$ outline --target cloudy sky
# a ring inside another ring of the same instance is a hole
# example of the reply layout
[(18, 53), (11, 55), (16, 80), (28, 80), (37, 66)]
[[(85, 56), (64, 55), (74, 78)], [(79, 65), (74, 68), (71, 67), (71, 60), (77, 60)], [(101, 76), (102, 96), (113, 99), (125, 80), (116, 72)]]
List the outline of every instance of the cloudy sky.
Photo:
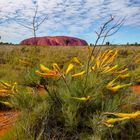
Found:
[(43, 18), (47, 16), (46, 20), (39, 28), (37, 32), (37, 36), (42, 36), (65, 35), (78, 37), (87, 40), (88, 43), (94, 43), (96, 36), (95, 31), (99, 31), (99, 29), (103, 24), (103, 23), (109, 19), (109, 15), (113, 15), (116, 20), (121, 19), (125, 17), (125, 22), (121, 29), (114, 35), (106, 40), (112, 42), (110, 43), (115, 43), (119, 44), (128, 42), (133, 43), (137, 42), (140, 43), (140, 0), (0, 0), (0, 31), (1, 41), (6, 42), (18, 43), (25, 38), (32, 37), (33, 33), (31, 29), (27, 29), (19, 24), (23, 24), (26, 26), (32, 27), (32, 22), (35, 11), (36, 4), (38, 6), (37, 23), (39, 23)]

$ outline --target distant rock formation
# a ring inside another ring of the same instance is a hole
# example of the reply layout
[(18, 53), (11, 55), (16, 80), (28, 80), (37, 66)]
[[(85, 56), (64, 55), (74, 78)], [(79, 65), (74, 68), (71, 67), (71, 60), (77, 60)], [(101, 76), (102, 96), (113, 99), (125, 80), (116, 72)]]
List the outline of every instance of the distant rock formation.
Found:
[(65, 36), (46, 36), (44, 37), (38, 37), (34, 38), (34, 37), (27, 39), (24, 40), (19, 43), (22, 45), (41, 45), (56, 46), (85, 46), (89, 44), (84, 40), (78, 38)]

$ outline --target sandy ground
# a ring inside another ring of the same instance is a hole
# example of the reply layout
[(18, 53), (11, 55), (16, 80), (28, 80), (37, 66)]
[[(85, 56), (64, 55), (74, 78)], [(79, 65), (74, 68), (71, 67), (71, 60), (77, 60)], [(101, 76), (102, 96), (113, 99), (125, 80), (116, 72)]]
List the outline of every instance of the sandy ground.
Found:
[(132, 87), (133, 91), (138, 94), (140, 94), (140, 85), (136, 85)]

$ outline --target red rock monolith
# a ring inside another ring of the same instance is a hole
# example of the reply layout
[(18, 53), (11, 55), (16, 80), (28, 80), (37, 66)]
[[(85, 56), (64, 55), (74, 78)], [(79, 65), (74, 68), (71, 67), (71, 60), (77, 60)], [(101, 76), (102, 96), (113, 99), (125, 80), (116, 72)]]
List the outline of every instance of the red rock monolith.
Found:
[(43, 46), (41, 45), (56, 46), (85, 46), (89, 44), (84, 40), (78, 38), (66, 36), (46, 36), (44, 37), (36, 37), (36, 38), (34, 37), (26, 39), (20, 42), (21, 45), (39, 45)]

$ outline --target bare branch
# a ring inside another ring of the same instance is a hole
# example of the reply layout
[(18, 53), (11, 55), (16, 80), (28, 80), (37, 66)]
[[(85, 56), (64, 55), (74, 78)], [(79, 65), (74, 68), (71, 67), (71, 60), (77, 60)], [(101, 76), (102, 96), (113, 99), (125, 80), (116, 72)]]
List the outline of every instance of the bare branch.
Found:
[[(100, 44), (103, 45), (107, 37), (114, 35), (117, 31), (118, 32), (119, 29), (121, 28), (125, 21), (125, 17), (122, 19), (120, 19), (117, 21), (116, 22), (113, 26), (112, 24), (112, 27), (109, 28), (108, 26), (105, 33), (104, 34), (104, 35), (101, 36), (102, 39), (103, 37), (102, 43)], [(100, 47), (97, 52), (95, 57), (95, 59), (101, 50), (101, 46)], [(111, 31), (112, 31), (112, 32), (111, 33)]]
[(104, 38), (103, 39), (102, 44), (104, 44), (106, 38), (113, 35), (117, 32), (119, 32), (117, 31), (121, 28), (125, 21), (125, 18), (121, 19), (123, 20), (118, 20), (115, 25), (114, 25), (107, 30), (105, 34), (106, 35), (100, 36)]
[(18, 24), (28, 29), (32, 30), (34, 29), (29, 26), (23, 24), (19, 22), (17, 22)]
[(32, 23), (33, 29), (33, 33), (35, 38), (36, 36), (36, 28), (35, 23), (36, 25), (36, 19), (38, 11), (38, 5), (36, 5), (35, 10), (35, 12)]
[(98, 35), (96, 40), (92, 51), (89, 58), (89, 63), (90, 63), (92, 56), (97, 45), (99, 41), (102, 37), (102, 36), (105, 31), (106, 29), (107, 31), (107, 27), (114, 19), (115, 18), (111, 15), (109, 20), (106, 22), (104, 24), (101, 28), (100, 26), (100, 30), (98, 34), (96, 31), (97, 36)]
[(38, 24), (36, 27), (37, 28), (42, 24), (44, 23), (48, 16), (45, 16), (44, 20), (43, 18), (42, 21), (39, 23)]
[[(88, 78), (89, 68), (91, 64), (90, 64), (92, 56), (93, 56), (95, 49), (99, 41), (99, 40), (103, 38), (102, 43), (102, 44), (104, 43), (106, 38), (115, 34), (121, 27), (124, 23), (125, 19), (124, 17), (122, 20), (118, 20), (114, 25), (110, 27), (109, 25), (114, 21), (114, 17), (111, 15), (110, 14), (110, 19), (106, 22), (104, 23), (102, 27), (100, 27), (100, 31), (98, 32), (94, 32), (97, 34), (97, 38), (94, 45), (90, 55), (89, 56), (87, 64), (87, 68), (86, 73), (87, 71), (86, 75), (85, 84), (84, 86), (86, 87), (87, 82)], [(96, 54), (95, 59), (99, 53), (101, 49), (101, 46)]]

